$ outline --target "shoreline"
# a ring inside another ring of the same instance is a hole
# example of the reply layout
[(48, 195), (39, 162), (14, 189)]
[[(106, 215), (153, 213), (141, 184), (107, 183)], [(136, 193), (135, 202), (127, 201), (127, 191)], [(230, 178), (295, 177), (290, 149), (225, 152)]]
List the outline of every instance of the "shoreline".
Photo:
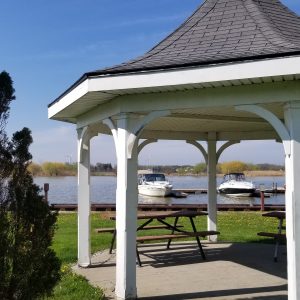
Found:
[[(285, 176), (285, 171), (267, 170), (257, 170), (255, 171), (243, 171), (246, 177), (280, 177)], [(207, 173), (203, 173), (195, 174), (191, 173), (181, 174), (175, 173), (171, 173), (169, 174), (165, 174), (168, 176), (178, 176), (178, 177), (182, 176), (186, 176), (203, 177), (207, 176)], [(222, 177), (226, 174), (219, 174), (215, 175), (218, 177)]]
[[(255, 171), (246, 171), (242, 172), (244, 173), (246, 177), (280, 177), (285, 176), (285, 171), (267, 170), (257, 170)], [(206, 177), (208, 173), (201, 173), (197, 174), (189, 173), (184, 174), (174, 173), (165, 173), (165, 175), (171, 177), (175, 176), (182, 177), (186, 176), (199, 177)], [(91, 176), (97, 176), (95, 177), (105, 176), (109, 176), (116, 177), (117, 174), (114, 172), (99, 172), (95, 173), (91, 173)], [(44, 175), (32, 176), (35, 177), (54, 177), (52, 178), (61, 177), (75, 177), (78, 175), (76, 174), (69, 174), (65, 175), (58, 175), (50, 176)], [(217, 177), (222, 177), (225, 175), (223, 174), (217, 174)]]

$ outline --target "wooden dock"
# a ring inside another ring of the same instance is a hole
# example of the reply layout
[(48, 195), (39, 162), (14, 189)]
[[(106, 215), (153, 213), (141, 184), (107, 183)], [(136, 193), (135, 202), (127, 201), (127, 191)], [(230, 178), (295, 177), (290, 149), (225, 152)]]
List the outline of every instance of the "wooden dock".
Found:
[[(207, 204), (147, 204), (139, 204), (138, 207), (139, 210), (148, 211), (171, 211), (182, 210), (182, 209), (186, 210), (207, 211)], [(261, 211), (261, 205), (259, 204), (252, 205), (246, 204), (218, 204), (217, 207), (218, 211)], [(94, 203), (90, 205), (92, 211), (115, 211), (116, 209), (115, 204), (107, 204), (103, 203), (103, 204)], [(51, 204), (51, 209), (59, 211), (77, 211), (77, 204)], [(264, 206), (264, 211), (271, 211), (278, 210), (282, 211), (286, 209), (284, 205), (273, 205), (269, 204)]]
[[(208, 190), (204, 188), (188, 188), (186, 189), (182, 188), (180, 189), (173, 189), (174, 192), (180, 192), (188, 194), (207, 194), (208, 192)], [(273, 188), (265, 189), (264, 192), (268, 194), (284, 194), (285, 192), (285, 188), (283, 187), (279, 187), (277, 188)], [(256, 196), (260, 195), (260, 189), (257, 189), (255, 193)]]
[(207, 194), (208, 190), (203, 188), (188, 188), (186, 189), (172, 189), (172, 191), (176, 192), (180, 192), (188, 194)]
[[(138, 207), (139, 210), (150, 211), (148, 210), (157, 211), (166, 211), (164, 210), (172, 211), (185, 209), (186, 210), (207, 211), (207, 204), (139, 204)], [(261, 204), (217, 204), (218, 211), (261, 211)], [(91, 203), (91, 211), (115, 211), (116, 209), (115, 204), (109, 203)], [(71, 204), (73, 203), (65, 204), (55, 203), (51, 205), (51, 209), (58, 211), (77, 211), (77, 204)], [(190, 188), (188, 189), (173, 189), (174, 192), (180, 194), (207, 194), (207, 189), (199, 188)], [(285, 210), (285, 205), (267, 204), (263, 206), (265, 211), (272, 211), (277, 210), (281, 211)], [(274, 189), (264, 189), (264, 197), (270, 197), (271, 194), (281, 193), (285, 193), (285, 188), (278, 188)], [(257, 190), (254, 196), (256, 197), (260, 197), (260, 190)]]

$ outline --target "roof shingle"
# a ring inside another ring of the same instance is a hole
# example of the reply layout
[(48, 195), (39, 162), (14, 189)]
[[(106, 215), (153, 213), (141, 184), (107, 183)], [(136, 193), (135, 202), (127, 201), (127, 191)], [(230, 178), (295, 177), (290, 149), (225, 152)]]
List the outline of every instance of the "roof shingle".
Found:
[(122, 64), (112, 67), (87, 73), (86, 75), (116, 74), (121, 73), (180, 67), (204, 64), (250, 59), (258, 59), (264, 57), (283, 56), (295, 53), (300, 54), (300, 17), (291, 11), (278, 0), (206, 0), (181, 26), (148, 52), (142, 56)]

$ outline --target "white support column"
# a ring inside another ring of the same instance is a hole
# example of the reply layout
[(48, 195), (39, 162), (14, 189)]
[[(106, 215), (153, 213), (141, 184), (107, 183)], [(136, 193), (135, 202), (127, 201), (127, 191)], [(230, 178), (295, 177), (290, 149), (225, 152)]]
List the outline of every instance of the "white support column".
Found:
[[(217, 230), (217, 197), (216, 168), (217, 164), (220, 157), (223, 152), (227, 148), (232, 145), (240, 142), (239, 140), (235, 140), (229, 141), (224, 144), (220, 147), (218, 151), (216, 151), (216, 133), (208, 133), (207, 152), (204, 147), (196, 141), (190, 140), (186, 140), (186, 143), (193, 145), (198, 148), (203, 155), (207, 166), (208, 184), (208, 211), (207, 226), (208, 230)], [(211, 241), (217, 241), (217, 236), (210, 236), (209, 239)]]
[[(117, 299), (136, 299), (137, 294), (136, 285), (136, 239), (137, 217), (138, 192), (137, 181), (137, 175), (138, 139), (145, 126), (156, 118), (162, 117), (171, 113), (168, 111), (154, 111), (143, 117), (138, 115), (128, 114), (121, 114), (115, 118), (117, 125), (111, 117), (102, 121), (111, 129), (114, 138), (117, 157), (117, 166), (118, 170), (117, 175), (116, 210), (116, 223), (117, 237), (116, 260), (116, 286), (115, 293)], [(141, 150), (144, 144), (138, 148)]]
[(274, 128), (282, 140), (284, 148), (285, 154), (286, 191), (286, 224), (288, 272), (288, 300), (296, 300), (300, 299), (300, 184), (299, 186), (300, 178), (300, 101), (294, 101), (285, 105), (285, 124), (275, 115), (271, 112), (257, 105), (247, 105), (236, 107), (236, 109), (241, 110), (248, 111), (258, 115), (267, 120)]
[[(207, 166), (208, 178), (208, 221), (207, 227), (208, 225), (208, 230), (217, 230), (217, 195), (216, 188), (217, 190), (216, 177), (216, 167), (217, 163), (216, 148), (216, 133), (209, 133), (208, 135), (208, 139), (207, 143), (208, 147), (208, 162)], [(212, 236), (208, 239), (211, 241), (217, 241), (217, 237), (216, 236)]]
[(290, 155), (286, 155), (285, 163), (286, 169), (285, 168), (286, 178), (286, 223), (287, 245), (288, 269), (288, 296), (289, 300), (293, 300), (300, 299), (300, 184), (299, 186), (300, 180), (300, 102), (286, 104), (285, 111), (285, 123), (289, 130), (291, 140), (290, 147)]
[(132, 121), (127, 114), (120, 117), (117, 123), (117, 161), (118, 165), (117, 180), (116, 207), (116, 220), (117, 238), (116, 261), (116, 288), (115, 292), (117, 299), (135, 299), (137, 295), (136, 286), (136, 239), (137, 217), (137, 205), (138, 201), (137, 180), (137, 144), (135, 141), (131, 149), (130, 156), (128, 152), (128, 148), (129, 137), (131, 137), (131, 144), (132, 142)]
[(82, 129), (78, 129), (78, 265), (82, 267), (86, 267), (90, 266), (91, 262), (90, 237), (90, 140), (93, 135), (89, 132), (88, 126)]
[[(208, 135), (207, 148), (207, 152), (201, 144), (196, 141), (191, 140), (187, 140), (186, 142), (197, 147), (203, 155), (205, 162), (207, 166), (208, 184), (208, 209), (207, 226), (208, 230), (217, 230), (217, 205), (216, 182), (216, 166), (217, 162), (216, 143), (216, 133), (209, 133)], [(217, 241), (217, 236), (209, 236), (209, 241)]]

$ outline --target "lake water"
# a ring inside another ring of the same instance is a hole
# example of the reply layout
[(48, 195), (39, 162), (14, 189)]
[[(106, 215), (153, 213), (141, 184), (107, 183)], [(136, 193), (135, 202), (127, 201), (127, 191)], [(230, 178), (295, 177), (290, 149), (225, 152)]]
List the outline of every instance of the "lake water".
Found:
[[(33, 181), (42, 188), (44, 183), (49, 183), (50, 187), (49, 192), (49, 204), (57, 203), (61, 204), (66, 203), (77, 203), (77, 177), (67, 176), (69, 177), (36, 177)], [(115, 203), (116, 187), (116, 177), (112, 176), (91, 176), (91, 201), (94, 203)], [(207, 203), (207, 194), (189, 194), (187, 198), (175, 198), (171, 197), (167, 198), (148, 198), (144, 196), (139, 196), (139, 203), (153, 203), (184, 204), (192, 204)], [(199, 177), (193, 176), (170, 176), (169, 179), (175, 189), (192, 188), (207, 188), (208, 184), (206, 176)], [(266, 188), (272, 188), (273, 184), (277, 184), (278, 188), (284, 186), (285, 182), (285, 177), (252, 177), (247, 179), (254, 182), (258, 188), (263, 185)], [(218, 194), (218, 203), (229, 204), (238, 204), (242, 203), (253, 204), (259, 204), (261, 199), (257, 198), (245, 197), (245, 199), (239, 199), (226, 197)], [(278, 194), (265, 199), (265, 204), (284, 204), (284, 194)], [(217, 185), (221, 184), (222, 178), (218, 176), (217, 181)]]

